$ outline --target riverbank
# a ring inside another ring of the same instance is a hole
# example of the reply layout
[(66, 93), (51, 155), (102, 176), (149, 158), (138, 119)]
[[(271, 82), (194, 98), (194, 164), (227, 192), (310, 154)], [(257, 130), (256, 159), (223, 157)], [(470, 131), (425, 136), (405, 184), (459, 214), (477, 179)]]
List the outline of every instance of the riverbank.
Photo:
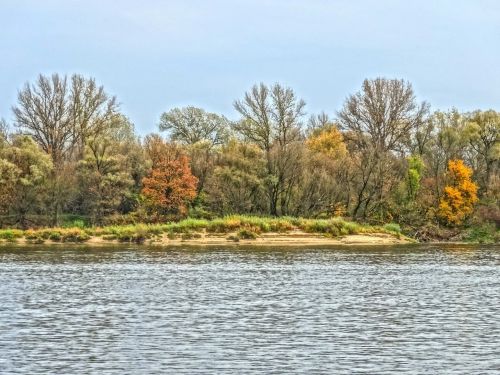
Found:
[(248, 216), (230, 216), (212, 220), (190, 219), (164, 224), (142, 224), (100, 227), (78, 228), (44, 228), (24, 230), (10, 229), (0, 230), (0, 241), (4, 243), (57, 244), (77, 243), (102, 244), (125, 243), (145, 243), (169, 246), (187, 245), (212, 246), (235, 244), (294, 246), (323, 245), (387, 245), (412, 243), (414, 241), (402, 235), (399, 226), (392, 224), (381, 226), (362, 225), (337, 218), (331, 219), (309, 219), (285, 217), (281, 218), (267, 218)]

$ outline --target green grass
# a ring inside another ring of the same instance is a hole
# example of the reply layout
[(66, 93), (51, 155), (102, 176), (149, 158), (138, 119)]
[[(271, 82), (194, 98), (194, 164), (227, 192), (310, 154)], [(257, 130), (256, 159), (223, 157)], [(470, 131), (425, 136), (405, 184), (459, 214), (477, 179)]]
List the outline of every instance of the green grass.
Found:
[(471, 227), (468, 231), (465, 240), (468, 242), (474, 243), (489, 244), (496, 243), (500, 242), (500, 231), (496, 229), (495, 224), (483, 224), (483, 225)]
[(200, 232), (205, 232), (209, 235), (231, 234), (239, 239), (253, 239), (261, 234), (270, 232), (283, 233), (298, 230), (329, 237), (335, 237), (361, 233), (387, 233), (400, 236), (401, 230), (398, 224), (390, 223), (382, 227), (365, 225), (347, 221), (340, 218), (322, 219), (311, 219), (288, 217), (263, 217), (243, 215), (231, 215), (211, 220), (190, 218), (176, 222), (153, 224), (138, 224), (116, 225), (101, 227), (85, 227), (84, 222), (75, 220), (76, 226), (72, 227), (34, 229), (23, 231), (15, 229), (8, 229), (0, 230), (0, 240), (14, 241), (22, 237), (31, 242), (41, 242), (45, 241), (58, 242), (84, 242), (93, 237), (99, 237), (105, 240), (115, 240), (121, 242), (132, 242), (139, 243), (160, 238), (165, 235), (170, 239), (178, 239), (187, 240), (201, 237)]
[(385, 224), (383, 227), (386, 231), (393, 232), (397, 234), (400, 234), (401, 232), (401, 228), (399, 224), (395, 223), (388, 223), (389, 224)]

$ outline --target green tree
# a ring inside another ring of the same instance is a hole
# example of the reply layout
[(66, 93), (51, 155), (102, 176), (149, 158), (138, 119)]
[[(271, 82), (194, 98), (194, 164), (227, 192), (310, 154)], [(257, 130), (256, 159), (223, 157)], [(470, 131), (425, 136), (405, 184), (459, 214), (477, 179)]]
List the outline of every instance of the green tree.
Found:
[(14, 136), (11, 144), (0, 150), (0, 203), (5, 211), (15, 216), (17, 224), (24, 228), (28, 227), (28, 214), (42, 212), (44, 207), (44, 201), (47, 191), (47, 181), (52, 169), (52, 163), (50, 157), (38, 147), (31, 137), (27, 136)]
[(206, 190), (208, 207), (219, 215), (253, 213), (254, 214), (261, 214), (267, 212), (267, 198), (265, 192), (265, 160), (263, 152), (257, 146), (240, 142), (236, 140), (231, 140), (228, 144), (223, 147), (220, 153), (213, 172), (207, 182)]
[(209, 113), (199, 108), (190, 106), (182, 108), (175, 108), (161, 115), (159, 127), (161, 131), (167, 131), (171, 140), (179, 142), (183, 144), (190, 145), (200, 142), (206, 141), (213, 145), (219, 145), (224, 143), (228, 136), (229, 127), (230, 121), (223, 116), (213, 113)]
[(500, 113), (491, 110), (487, 111), (476, 111), (468, 115), (465, 130), (467, 139), (471, 148), (474, 153), (473, 158), (475, 166), (475, 174), (483, 191), (486, 193), (491, 189), (491, 180), (493, 176), (498, 174), (500, 159)]
[(134, 179), (144, 174), (137, 171), (136, 163), (137, 153), (139, 146), (138, 141), (133, 132), (133, 126), (123, 115), (117, 115), (110, 126), (99, 135), (87, 140), (86, 151), (83, 159), (79, 162), (78, 169), (79, 184), (80, 188), (81, 212), (90, 216), (93, 224), (101, 224), (105, 217), (117, 212), (127, 199), (133, 199)]
[(421, 186), (421, 182), (424, 166), (422, 159), (417, 155), (413, 155), (408, 158), (408, 168), (406, 180), (407, 194), (407, 202), (411, 202), (415, 201), (418, 192)]

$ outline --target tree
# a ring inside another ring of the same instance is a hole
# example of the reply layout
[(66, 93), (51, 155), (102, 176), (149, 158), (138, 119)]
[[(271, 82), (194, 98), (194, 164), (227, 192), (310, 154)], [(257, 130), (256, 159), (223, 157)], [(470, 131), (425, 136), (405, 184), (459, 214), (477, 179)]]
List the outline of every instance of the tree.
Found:
[(486, 192), (490, 189), (490, 184), (491, 176), (498, 172), (500, 160), (500, 113), (490, 110), (488, 111), (475, 111), (467, 116), (467, 123), (465, 128), (466, 136), (470, 146), (475, 154), (473, 158), (476, 162), (477, 166), (475, 175), (481, 183), (482, 190)]
[(0, 119), (0, 148), (7, 142), (8, 134), (8, 126), (7, 122), (4, 119)]
[(99, 135), (87, 140), (86, 150), (83, 158), (78, 164), (78, 176), (80, 189), (80, 210), (91, 217), (92, 224), (102, 224), (104, 218), (118, 211), (127, 201), (132, 199), (135, 172), (142, 176), (142, 173), (137, 171), (136, 162), (138, 148), (140, 147), (134, 134), (133, 126), (125, 116), (117, 115), (108, 129)]
[(145, 198), (150, 210), (159, 216), (163, 216), (171, 214), (178, 215), (185, 215), (187, 212), (187, 206), (196, 196), (196, 190), (197, 178), (193, 176), (189, 167), (189, 161), (187, 156), (178, 148), (174, 145), (170, 145), (162, 141), (157, 137), (152, 137), (149, 141), (150, 156), (152, 160), (152, 169), (148, 175), (143, 180), (143, 186), (142, 193)]
[(90, 136), (99, 134), (104, 128), (117, 109), (116, 98), (107, 96), (102, 86), (98, 86), (93, 78), (87, 79), (79, 75), (72, 75), (68, 84), (68, 77), (54, 74), (50, 78), (40, 74), (35, 84), (27, 83), (18, 94), (18, 105), (13, 108), (16, 121), (15, 125), (24, 133), (29, 134), (52, 159), (53, 163), (57, 166), (70, 156), (78, 144), (82, 152), (86, 139)]
[(420, 189), (421, 185), (421, 181), (424, 165), (422, 160), (418, 155), (413, 155), (408, 158), (408, 169), (406, 178), (407, 196), (407, 202), (411, 202), (415, 201), (417, 194)]
[(258, 85), (254, 85), (250, 91), (245, 94), (243, 99), (235, 102), (234, 107), (242, 115), (242, 120), (235, 125), (235, 130), (247, 140), (255, 144), (264, 152), (266, 160), (266, 181), (269, 206), (269, 213), (274, 216), (281, 214), (287, 214), (292, 194), (298, 180), (299, 172), (295, 167), (300, 161), (300, 143), (302, 139), (301, 128), (301, 120), (304, 115), (305, 102), (297, 97), (292, 89), (276, 84), (269, 87), (262, 83)]
[(44, 197), (47, 190), (47, 180), (51, 172), (52, 164), (49, 156), (42, 151), (30, 137), (26, 136), (15, 136), (11, 145), (3, 148), (0, 152), (0, 204), (4, 212), (12, 213), (15, 217), (17, 222), (21, 227), (26, 228), (28, 223), (28, 213), (37, 213), (43, 210)]
[(401, 151), (408, 143), (408, 138), (425, 123), (425, 117), (428, 112), (428, 104), (424, 102), (418, 104), (411, 84), (403, 80), (377, 78), (373, 80), (364, 80), (361, 91), (349, 96), (339, 114), (341, 126), (356, 138), (356, 142), (364, 143), (368, 142), (372, 147), (380, 152), (391, 151)]
[(170, 139), (187, 145), (191, 145), (203, 141), (207, 141), (212, 145), (220, 145), (227, 139), (229, 126), (229, 121), (223, 116), (218, 115), (214, 113), (209, 113), (199, 108), (189, 106), (182, 108), (175, 108), (161, 115), (159, 127), (161, 131), (169, 131)]
[(35, 141), (51, 158), (54, 166), (51, 179), (53, 183), (52, 196), (52, 203), (53, 225), (57, 224), (59, 211), (66, 196), (64, 192), (70, 190), (64, 185), (68, 182), (63, 176), (68, 174), (68, 167), (65, 163), (81, 158), (85, 150), (86, 140), (90, 137), (99, 135), (105, 128), (115, 114), (117, 109), (116, 99), (105, 94), (103, 86), (97, 86), (94, 79), (87, 79), (79, 75), (72, 75), (68, 83), (68, 77), (54, 74), (50, 77), (40, 75), (34, 84), (27, 83), (18, 94), (18, 105), (12, 108), (15, 116), (15, 124), (23, 133), (31, 136)]
[(426, 189), (429, 190), (429, 196), (434, 197), (433, 201), (429, 201), (429, 206), (437, 206), (439, 202), (444, 186), (444, 178), (447, 166), (449, 161), (455, 159), (464, 159), (466, 155), (465, 151), (467, 143), (464, 133), (465, 120), (464, 116), (455, 109), (445, 112), (437, 111), (432, 114), (429, 119), (432, 129), (432, 136), (425, 153), (422, 156), (424, 162), (427, 167)]
[(322, 154), (334, 160), (342, 157), (346, 155), (347, 151), (343, 138), (343, 136), (337, 127), (332, 124), (327, 124), (322, 128), (318, 128), (306, 141), (307, 147), (314, 152)]
[(294, 214), (309, 216), (319, 215), (338, 216), (345, 214), (345, 210), (349, 204), (349, 158), (343, 137), (337, 126), (323, 117), (324, 121), (315, 126), (310, 128), (310, 134), (305, 143), (306, 147), (306, 155), (304, 165), (302, 166), (301, 187), (298, 198), (295, 204), (296, 210)]
[(364, 80), (361, 91), (348, 97), (342, 109), (338, 114), (341, 127), (345, 130), (344, 135), (356, 169), (355, 182), (356, 200), (352, 214), (357, 217), (365, 218), (369, 215), (374, 215), (381, 220), (386, 220), (389, 214), (388, 209), (388, 196), (402, 177), (403, 171), (402, 164), (396, 154), (405, 154), (410, 150), (411, 139), (424, 124), (428, 109), (426, 102), (418, 104), (411, 84), (403, 80), (379, 78), (373, 80)]
[(473, 211), (474, 204), (477, 200), (477, 186), (472, 180), (472, 171), (470, 167), (465, 166), (462, 160), (450, 160), (448, 164), (448, 176), (450, 184), (445, 187), (443, 195), (440, 201), (438, 212), (438, 217), (449, 225), (460, 225)]
[(217, 159), (215, 168), (208, 181), (206, 190), (207, 194), (207, 202), (211, 210), (220, 215), (253, 213), (254, 214), (261, 214), (267, 212), (267, 198), (265, 194), (265, 159), (262, 151), (256, 145), (243, 143), (233, 139), (226, 145), (222, 149)]

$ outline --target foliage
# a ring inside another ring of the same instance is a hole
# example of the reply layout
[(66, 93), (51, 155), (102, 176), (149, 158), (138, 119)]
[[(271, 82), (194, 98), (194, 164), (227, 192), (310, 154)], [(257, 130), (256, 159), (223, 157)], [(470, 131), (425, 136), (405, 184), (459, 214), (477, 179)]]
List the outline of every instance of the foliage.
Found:
[(422, 159), (418, 155), (414, 155), (408, 158), (408, 169), (406, 182), (407, 188), (407, 199), (410, 203), (415, 200), (418, 192), (420, 190), (421, 184), (420, 186), (424, 165)]
[(20, 238), (23, 237), (23, 231), (16, 229), (6, 229), (4, 230), (0, 230), (0, 240), (15, 241), (15, 240)]
[(222, 116), (212, 113), (208, 113), (202, 109), (190, 106), (183, 108), (175, 108), (161, 115), (159, 129), (165, 131), (169, 131), (171, 139), (189, 145), (204, 141), (209, 141), (211, 145), (216, 145), (224, 143), (229, 131), (229, 120)]
[(467, 232), (466, 241), (476, 243), (498, 243), (500, 240), (500, 232), (496, 228), (494, 224), (483, 224), (483, 225), (471, 227)]
[(332, 126), (327, 125), (325, 129), (317, 131), (307, 139), (306, 144), (308, 148), (314, 152), (322, 154), (333, 160), (341, 158), (345, 156), (347, 152), (346, 146), (343, 140), (343, 136), (337, 127), (332, 125)]
[(171, 213), (178, 213), (182, 215), (187, 214), (187, 205), (196, 197), (196, 187), (197, 179), (191, 173), (187, 156), (181, 154), (175, 158), (170, 154), (174, 152), (167, 148), (166, 153), (154, 157), (158, 158), (153, 162), (153, 167), (150, 173), (143, 180), (143, 187), (142, 192), (151, 210), (155, 213), (161, 216)]
[(30, 137), (26, 136), (17, 136), (13, 139), (12, 144), (0, 151), (0, 206), (4, 212), (9, 212), (15, 215), (21, 227), (27, 227), (27, 215), (32, 212), (42, 208), (44, 195), (48, 188), (47, 182), (52, 169), (52, 164), (49, 156), (40, 149)]
[[(88, 235), (100, 235), (122, 241), (140, 242), (168, 234), (180, 236), (184, 233), (236, 233), (241, 230), (259, 233), (301, 230), (331, 236), (379, 230), (397, 233), (396, 222), (406, 231), (422, 239), (463, 239), (467, 232), (480, 237), (479, 227), (500, 224), (500, 113), (493, 110), (462, 112), (454, 108), (429, 114), (429, 104), (417, 99), (409, 81), (381, 77), (364, 81), (359, 91), (349, 95), (335, 116), (331, 118), (324, 112), (312, 115), (305, 122), (306, 105), (294, 89), (278, 84), (256, 84), (233, 103), (238, 116), (233, 119), (192, 106), (167, 110), (159, 119), (159, 131), (165, 131), (166, 139), (154, 133), (139, 139), (130, 120), (119, 111), (118, 102), (90, 77), (53, 75), (42, 75), (22, 88), (13, 107), (13, 127), (0, 119), (0, 227), (65, 227), (49, 231), (36, 229), (30, 241), (61, 241), (75, 237), (63, 231), (77, 227)], [(343, 221), (343, 216), (356, 222)], [(182, 220), (188, 214), (192, 219)]]
[(472, 180), (472, 171), (469, 167), (465, 166), (462, 160), (450, 160), (448, 166), (450, 185), (445, 186), (443, 196), (440, 201), (438, 212), (438, 216), (448, 225), (460, 225), (473, 211), (473, 207), (477, 200), (477, 186)]
[(253, 240), (257, 238), (258, 234), (248, 229), (242, 229), (238, 231), (238, 238), (243, 239), (249, 240)]

